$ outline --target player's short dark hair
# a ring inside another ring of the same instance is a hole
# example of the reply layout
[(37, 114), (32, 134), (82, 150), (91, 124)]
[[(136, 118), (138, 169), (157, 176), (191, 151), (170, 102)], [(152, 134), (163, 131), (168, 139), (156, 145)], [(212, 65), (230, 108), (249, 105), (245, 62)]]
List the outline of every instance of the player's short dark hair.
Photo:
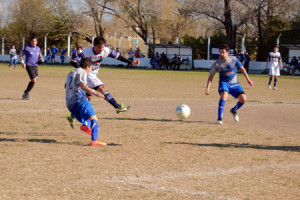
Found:
[(277, 45), (275, 45), (274, 48), (278, 48), (279, 50), (279, 46)]
[(94, 45), (100, 45), (98, 44), (103, 45), (104, 44), (105, 46), (106, 42), (106, 41), (103, 37), (99, 36), (98, 37), (94, 39)]
[(30, 41), (34, 40), (32, 39), (37, 39), (37, 36), (34, 34), (33, 33), (30, 37)]
[(219, 50), (225, 49), (228, 53), (229, 51), (229, 46), (228, 45), (224, 43), (224, 44), (219, 45)]
[(85, 68), (89, 66), (93, 65), (93, 62), (91, 58), (83, 58), (81, 62), (80, 61), (80, 66), (81, 68)]

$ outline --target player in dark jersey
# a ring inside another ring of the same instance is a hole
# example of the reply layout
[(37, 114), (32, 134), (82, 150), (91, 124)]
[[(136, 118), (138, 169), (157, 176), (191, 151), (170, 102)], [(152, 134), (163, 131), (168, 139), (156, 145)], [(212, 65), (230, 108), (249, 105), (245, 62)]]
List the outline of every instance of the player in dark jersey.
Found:
[[(40, 47), (37, 46), (37, 38), (34, 36), (33, 35), (30, 41), (30, 45), (26, 46), (23, 50), (20, 56), (20, 61), (22, 65), (23, 68), (26, 68), (27, 71), (31, 81), (29, 83), (26, 90), (25, 90), (23, 95), (22, 98), (24, 100), (31, 100), (30, 96), (29, 98), (29, 93), (32, 89), (37, 81), (38, 75), (38, 63), (39, 61), (44, 62), (44, 60), (41, 53)], [(23, 56), (26, 56), (25, 62), (24, 63)]]

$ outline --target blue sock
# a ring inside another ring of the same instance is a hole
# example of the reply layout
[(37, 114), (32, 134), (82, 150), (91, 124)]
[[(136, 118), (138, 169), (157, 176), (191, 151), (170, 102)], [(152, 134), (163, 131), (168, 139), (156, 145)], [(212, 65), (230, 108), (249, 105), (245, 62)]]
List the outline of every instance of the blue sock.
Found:
[(90, 120), (86, 120), (83, 124), (83, 126), (85, 126), (90, 127), (91, 125), (91, 124)]
[(221, 99), (220, 99), (219, 103), (218, 112), (218, 120), (222, 120), (223, 112), (225, 105), (226, 101)]
[(120, 104), (118, 104), (112, 95), (108, 92), (104, 92), (103, 95), (105, 96), (105, 100), (111, 104), (114, 108), (120, 108), (121, 107)]
[(243, 103), (242, 103), (239, 101), (238, 101), (235, 107), (234, 107), (231, 109), (235, 112), (245, 104)]
[(99, 129), (98, 121), (94, 119), (91, 121), (92, 138), (92, 140), (95, 141), (98, 139), (98, 135)]

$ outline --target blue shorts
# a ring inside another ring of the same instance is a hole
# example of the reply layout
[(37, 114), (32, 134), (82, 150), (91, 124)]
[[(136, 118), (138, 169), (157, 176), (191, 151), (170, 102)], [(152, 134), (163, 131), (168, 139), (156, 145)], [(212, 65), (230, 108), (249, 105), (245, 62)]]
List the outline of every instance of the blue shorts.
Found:
[(87, 120), (94, 115), (95, 115), (95, 112), (93, 107), (91, 103), (86, 99), (86, 101), (82, 103), (77, 103), (70, 107), (69, 105), (68, 108), (69, 110), (72, 114), (79, 122), (83, 123)]
[(245, 94), (244, 90), (243, 89), (239, 83), (238, 82), (236, 83), (229, 83), (221, 81), (219, 83), (219, 87), (218, 91), (220, 95), (222, 91), (226, 91), (233, 96), (233, 97), (238, 98), (239, 95), (241, 94)]
[(18, 59), (11, 59), (11, 63), (17, 63), (18, 61)]
[(56, 54), (52, 54), (51, 58), (54, 59), (56, 58)]

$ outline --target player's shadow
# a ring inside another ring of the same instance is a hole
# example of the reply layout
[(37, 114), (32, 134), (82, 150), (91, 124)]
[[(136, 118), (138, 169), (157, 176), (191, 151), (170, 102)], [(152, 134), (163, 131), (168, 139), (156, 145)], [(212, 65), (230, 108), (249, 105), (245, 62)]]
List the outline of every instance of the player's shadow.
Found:
[[(11, 138), (0, 138), (0, 142), (34, 142), (39, 143), (60, 144), (72, 145), (81, 146), (91, 146), (88, 143), (84, 144), (80, 142), (81, 143), (75, 142), (58, 142), (57, 140), (49, 139), (25, 139), (17, 138), (19, 139)], [(120, 146), (123, 144), (111, 143), (107, 143), (107, 146)]]
[(211, 122), (205, 121), (197, 121), (181, 120), (164, 119), (142, 118), (102, 118), (100, 119), (107, 120), (115, 120), (132, 121), (145, 121), (162, 122), (174, 122), (191, 123), (201, 123), (212, 124), (216, 124)]
[(54, 143), (58, 142), (56, 140), (46, 139), (18, 139), (4, 138), (0, 138), (0, 142), (30, 142), (45, 143)]
[(164, 142), (164, 144), (181, 145), (188, 145), (204, 147), (209, 147), (228, 148), (246, 148), (264, 150), (270, 150), (287, 151), (300, 152), (300, 146), (273, 146), (259, 145), (244, 143), (241, 144), (237, 143), (222, 144), (218, 143), (205, 144), (197, 143), (179, 142)]

